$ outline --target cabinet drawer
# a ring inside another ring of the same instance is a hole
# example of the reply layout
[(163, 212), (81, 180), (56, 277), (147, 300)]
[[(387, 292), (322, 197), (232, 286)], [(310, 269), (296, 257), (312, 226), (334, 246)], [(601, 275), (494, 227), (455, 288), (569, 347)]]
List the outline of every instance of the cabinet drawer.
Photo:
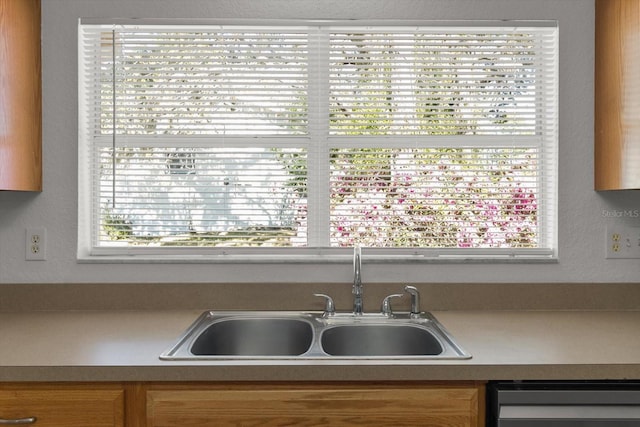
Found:
[(479, 425), (479, 388), (474, 387), (440, 386), (387, 386), (362, 384), (364, 385), (331, 385), (319, 386), (309, 385), (269, 386), (253, 385), (219, 386), (148, 390), (147, 395), (147, 425), (155, 427), (182, 426), (215, 427), (236, 426), (319, 426), (323, 425), (340, 426), (389, 426), (474, 427)]
[(120, 388), (114, 388), (94, 389), (81, 387), (53, 386), (42, 387), (25, 385), (0, 387), (0, 420), (13, 420), (35, 418), (34, 426), (41, 427), (109, 427), (124, 426), (124, 390)]

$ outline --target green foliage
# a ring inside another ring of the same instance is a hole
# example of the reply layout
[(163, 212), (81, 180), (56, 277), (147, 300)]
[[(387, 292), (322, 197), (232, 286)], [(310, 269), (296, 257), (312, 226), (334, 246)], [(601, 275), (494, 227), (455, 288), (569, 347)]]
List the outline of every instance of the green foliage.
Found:
[(291, 151), (275, 148), (271, 150), (275, 155), (276, 159), (287, 172), (291, 178), (287, 181), (286, 186), (292, 189), (298, 197), (307, 198), (307, 154), (300, 151)]
[(104, 231), (111, 240), (115, 241), (128, 239), (133, 236), (132, 229), (133, 223), (125, 218), (127, 217), (123, 215), (114, 214), (109, 207), (103, 207), (103, 220), (102, 225)]

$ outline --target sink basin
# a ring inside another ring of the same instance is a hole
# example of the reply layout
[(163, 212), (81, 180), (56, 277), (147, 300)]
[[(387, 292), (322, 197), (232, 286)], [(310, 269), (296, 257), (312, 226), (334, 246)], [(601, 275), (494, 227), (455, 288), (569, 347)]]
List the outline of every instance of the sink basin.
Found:
[(251, 311), (225, 312), (206, 311), (181, 335), (174, 345), (159, 357), (164, 360), (179, 360), (289, 358), (296, 358), (309, 352), (315, 343), (318, 317), (310, 314), (298, 312), (255, 312)]
[(438, 339), (428, 330), (417, 326), (409, 325), (362, 324), (364, 325), (349, 325), (337, 326), (326, 329), (321, 336), (321, 347), (326, 353), (332, 356), (433, 356), (439, 355), (443, 352), (443, 348)]
[(401, 360), (464, 359), (472, 357), (463, 350), (431, 313), (422, 313), (418, 316), (398, 313), (391, 317), (380, 314), (355, 315), (351, 313), (338, 313), (328, 316), (320, 312), (258, 311), (206, 311), (177, 339), (175, 344), (159, 356), (163, 360), (267, 360), (306, 361), (311, 360), (330, 361), (371, 359), (384, 360)]
[(220, 356), (224, 355), (233, 356), (291, 356), (300, 355), (308, 351), (311, 346), (314, 334), (310, 323), (303, 320), (288, 318), (232, 318), (218, 321), (205, 328), (191, 346), (191, 353), (196, 356)]

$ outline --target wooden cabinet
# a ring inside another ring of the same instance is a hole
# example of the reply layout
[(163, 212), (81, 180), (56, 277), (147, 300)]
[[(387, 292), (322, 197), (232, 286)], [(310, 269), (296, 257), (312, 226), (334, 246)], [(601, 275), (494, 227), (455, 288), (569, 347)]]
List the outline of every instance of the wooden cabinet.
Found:
[(376, 427), (381, 426), (480, 427), (485, 426), (485, 384), (479, 382), (321, 383), (149, 383), (129, 382), (125, 383), (20, 383), (0, 384), (0, 420), (29, 422), (32, 417), (37, 427), (202, 427), (249, 426), (272, 427), (287, 426)]
[(595, 67), (595, 190), (640, 189), (640, 0), (596, 0)]
[(40, 44), (41, 30), (40, 21), (41, 15), (40, 0), (0, 0), (0, 190), (42, 191), (42, 122), (41, 77), (41, 49)]
[(484, 426), (484, 385), (472, 383), (466, 384), (421, 384), (417, 383), (381, 384), (362, 383), (358, 384), (265, 384), (151, 385), (147, 390), (147, 427), (192, 426), (204, 427), (247, 426), (263, 426), (267, 427), (288, 426), (392, 426), (469, 427)]
[(32, 424), (43, 427), (120, 427), (125, 425), (125, 392), (122, 386), (108, 385), (20, 384), (0, 385), (0, 420), (4, 420), (6, 425), (12, 421), (22, 420), (24, 424), (29, 424), (29, 419), (33, 419)]

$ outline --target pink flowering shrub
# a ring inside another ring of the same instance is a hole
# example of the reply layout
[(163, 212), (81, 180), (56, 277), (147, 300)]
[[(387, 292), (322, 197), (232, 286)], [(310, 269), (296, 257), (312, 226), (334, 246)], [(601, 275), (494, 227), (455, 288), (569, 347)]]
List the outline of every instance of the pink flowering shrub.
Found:
[(337, 150), (333, 153), (330, 185), (331, 245), (336, 246), (352, 246), (355, 242), (372, 247), (492, 248), (515, 247), (535, 247), (537, 243), (537, 198), (535, 153), (527, 153), (519, 163), (507, 159), (507, 155), (497, 150), (445, 149), (372, 149), (356, 151)]

